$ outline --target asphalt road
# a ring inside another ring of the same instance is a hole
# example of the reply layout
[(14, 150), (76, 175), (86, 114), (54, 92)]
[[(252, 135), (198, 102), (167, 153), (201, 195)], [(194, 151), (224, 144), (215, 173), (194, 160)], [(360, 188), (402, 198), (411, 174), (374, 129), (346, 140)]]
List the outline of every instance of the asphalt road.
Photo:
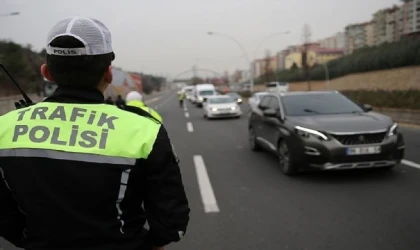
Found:
[[(420, 201), (419, 197), (420, 183), (420, 154), (418, 154), (420, 147), (420, 130), (413, 128), (402, 128), (406, 141), (406, 162), (392, 171), (353, 171), (312, 173), (293, 178), (284, 176), (277, 167), (275, 157), (267, 153), (254, 153), (249, 150), (247, 140), (247, 119), (246, 115), (239, 119), (216, 120), (208, 121), (203, 118), (201, 110), (188, 103), (186, 111), (179, 107), (176, 98), (176, 94), (172, 92), (151, 97), (149, 101), (150, 107), (156, 107), (163, 117), (181, 163), (182, 173), (192, 212), (190, 225), (186, 237), (180, 242), (166, 248), (170, 250), (198, 249), (203, 250), (227, 249), (310, 250), (395, 250), (420, 250)], [(4, 250), (13, 249), (6, 245)]]

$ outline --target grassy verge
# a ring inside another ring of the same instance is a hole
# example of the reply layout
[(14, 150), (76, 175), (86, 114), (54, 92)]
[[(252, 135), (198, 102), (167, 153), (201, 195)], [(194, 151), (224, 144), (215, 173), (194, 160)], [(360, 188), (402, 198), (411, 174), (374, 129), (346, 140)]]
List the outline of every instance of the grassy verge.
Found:
[(370, 104), (375, 107), (382, 108), (408, 109), (420, 109), (420, 90), (407, 90), (395, 91), (373, 90), (356, 90), (352, 91), (340, 91), (345, 95), (354, 101), (358, 103)]

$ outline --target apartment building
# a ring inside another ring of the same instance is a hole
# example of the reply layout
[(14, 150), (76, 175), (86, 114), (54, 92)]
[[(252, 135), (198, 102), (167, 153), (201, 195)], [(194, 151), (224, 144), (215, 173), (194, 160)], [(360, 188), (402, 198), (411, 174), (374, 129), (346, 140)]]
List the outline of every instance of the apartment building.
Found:
[(376, 12), (373, 16), (373, 21), (372, 19), (373, 27), (374, 39), (374, 43), (375, 45), (379, 45), (387, 41), (387, 13), (386, 15), (387, 10), (383, 9)]
[(290, 50), (286, 50), (288, 49), (284, 50), (283, 50), (277, 53), (277, 69), (280, 70), (284, 70), (285, 68), (285, 60), (286, 56), (290, 53)]
[(320, 47), (324, 48), (335, 49), (344, 49), (345, 47), (345, 34), (342, 32), (340, 32), (336, 34), (336, 35), (319, 40)]
[(403, 4), (400, 7), (398, 12), (397, 13), (397, 21), (398, 19), (397, 29), (400, 36), (409, 36), (420, 32), (420, 0), (402, 0)]
[[(307, 61), (308, 65), (312, 67), (316, 64), (323, 64), (340, 57), (344, 55), (344, 50), (342, 49), (326, 48), (322, 48), (319, 43), (309, 44), (307, 55)], [(293, 52), (288, 54), (285, 59), (285, 65), (286, 69), (291, 69), (294, 65), (299, 68), (302, 68), (303, 63), (302, 60), (302, 51)], [(301, 48), (303, 49), (303, 45)]]
[(375, 41), (375, 37), (373, 25), (373, 22), (366, 22), (364, 23), (354, 24), (346, 26), (345, 31), (345, 53), (348, 54), (352, 53), (355, 50), (368, 46), (373, 46)]

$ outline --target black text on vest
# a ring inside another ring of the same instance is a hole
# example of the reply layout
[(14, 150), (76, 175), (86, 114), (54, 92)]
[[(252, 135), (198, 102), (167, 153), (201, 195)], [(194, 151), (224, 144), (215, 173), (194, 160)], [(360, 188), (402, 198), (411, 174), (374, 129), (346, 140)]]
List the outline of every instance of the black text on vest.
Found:
[[(66, 112), (64, 106), (59, 106), (55, 107), (37, 107), (19, 111), (18, 121), (24, 121), (23, 118), (28, 118), (31, 120), (58, 120), (63, 122), (51, 127), (40, 124), (33, 126), (29, 126), (25, 124), (17, 124), (14, 129), (13, 142), (18, 142), (20, 138), (25, 137), (34, 143), (48, 143), (56, 145), (68, 146), (72, 147), (77, 146), (84, 148), (94, 148), (105, 149), (107, 145), (108, 134), (111, 130), (115, 130), (114, 121), (119, 119), (118, 117), (109, 115), (106, 113), (77, 107), (73, 107), (71, 112)], [(80, 123), (96, 126), (100, 128), (99, 130), (84, 130), (79, 127)], [(63, 126), (71, 126), (71, 133), (62, 133)]]

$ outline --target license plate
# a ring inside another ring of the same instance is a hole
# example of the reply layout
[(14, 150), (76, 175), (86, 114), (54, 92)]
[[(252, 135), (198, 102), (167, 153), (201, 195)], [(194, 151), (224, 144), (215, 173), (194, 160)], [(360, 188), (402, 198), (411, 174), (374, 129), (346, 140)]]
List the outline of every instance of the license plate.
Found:
[(358, 147), (348, 148), (347, 151), (347, 155), (364, 155), (373, 154), (377, 154), (381, 153), (381, 147), (379, 146), (374, 146), (372, 147)]

